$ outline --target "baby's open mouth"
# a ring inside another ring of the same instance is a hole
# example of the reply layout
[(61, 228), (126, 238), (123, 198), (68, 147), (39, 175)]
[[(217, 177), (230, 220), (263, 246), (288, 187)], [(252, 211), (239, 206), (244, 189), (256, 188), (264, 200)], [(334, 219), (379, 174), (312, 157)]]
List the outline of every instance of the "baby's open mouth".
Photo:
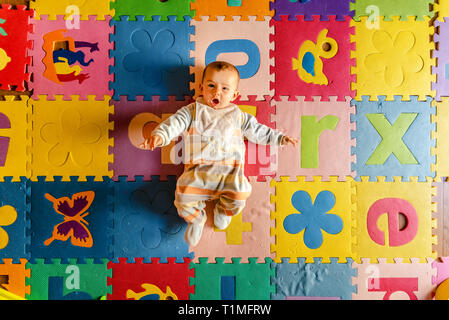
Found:
[(218, 105), (219, 103), (219, 99), (216, 98), (212, 100), (212, 102), (214, 105)]

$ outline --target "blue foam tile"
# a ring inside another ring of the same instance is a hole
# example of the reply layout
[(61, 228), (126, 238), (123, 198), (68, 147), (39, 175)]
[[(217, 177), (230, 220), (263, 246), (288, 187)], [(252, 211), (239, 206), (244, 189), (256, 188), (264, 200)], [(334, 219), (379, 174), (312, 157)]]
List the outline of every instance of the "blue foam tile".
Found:
[[(73, 177), (70, 182), (62, 182), (59, 178), (52, 182), (40, 180), (36, 182), (31, 182), (31, 221), (30, 225), (31, 231), (31, 259), (42, 258), (48, 259), (55, 258), (90, 258), (94, 259), (111, 258), (112, 227), (112, 181), (106, 179), (100, 182), (96, 182), (92, 179), (82, 182)], [(55, 227), (68, 221), (74, 227), (70, 231), (73, 235), (65, 240), (54, 238)], [(76, 242), (72, 242), (76, 233), (75, 228), (79, 230), (86, 228), (90, 233), (92, 240), (92, 246), (83, 246)], [(76, 193), (83, 198), (89, 192), (94, 192), (93, 202), (72, 202)], [(56, 211), (54, 204), (68, 202), (64, 210)], [(82, 216), (82, 220), (74, 221), (73, 216)]]
[(0, 183), (0, 260), (7, 258), (12, 258), (16, 263), (22, 258), (29, 259), (29, 243), (30, 239), (28, 230), (28, 208), (27, 199), (29, 192), (27, 185), (27, 181), (24, 179), (19, 182), (13, 182), (5, 177), (5, 181)]
[[(376, 179), (377, 176), (385, 176), (387, 181), (391, 181), (394, 176), (402, 176), (404, 181), (408, 181), (410, 177), (418, 177), (419, 181), (424, 181), (428, 177), (434, 177), (436, 173), (431, 171), (431, 163), (435, 161), (431, 155), (431, 146), (434, 144), (431, 138), (431, 132), (433, 129), (431, 122), (431, 114), (434, 113), (430, 97), (425, 101), (418, 101), (415, 97), (411, 97), (410, 101), (401, 101), (401, 96), (395, 96), (394, 101), (385, 101), (385, 98), (379, 97), (379, 101), (371, 101), (366, 97), (361, 101), (357, 101), (353, 100), (351, 103), (356, 106), (356, 112), (351, 121), (356, 123), (356, 130), (352, 132), (352, 136), (356, 139), (356, 145), (353, 150), (356, 157), (356, 162), (352, 164), (352, 169), (356, 171), (356, 180), (359, 180), (361, 176), (368, 176), (372, 179)], [(405, 163), (398, 159), (394, 153), (390, 154), (384, 163), (372, 164), (368, 161), (383, 139), (381, 135), (368, 118), (373, 114), (382, 114), (392, 127), (400, 117), (409, 114), (417, 115), (416, 116), (401, 138), (405, 145), (416, 160), (415, 163)]]
[(113, 248), (114, 258), (125, 257), (132, 261), (136, 258), (144, 258), (148, 263), (151, 257), (160, 257), (163, 262), (169, 257), (176, 257), (178, 262), (182, 262), (184, 257), (193, 258), (184, 239), (184, 233), (187, 226), (184, 220), (180, 218), (174, 205), (174, 197), (176, 186), (176, 178), (170, 175), (167, 181), (160, 181), (156, 177), (151, 181), (144, 181), (140, 179), (133, 181), (121, 180), (115, 183), (114, 234)]
[(194, 48), (190, 40), (190, 34), (194, 32), (190, 24), (190, 16), (184, 21), (178, 21), (171, 19), (164, 21), (157, 19), (150, 21), (139, 19), (130, 22), (122, 17), (122, 21), (110, 21), (115, 27), (115, 32), (110, 36), (110, 40), (115, 42), (114, 48), (109, 55), (115, 59), (115, 65), (110, 68), (110, 72), (114, 74), (114, 81), (110, 82), (110, 88), (114, 90), (114, 99), (118, 99), (120, 95), (127, 95), (132, 98), (138, 95), (142, 95), (148, 100), (154, 95), (165, 97), (172, 95), (181, 100), (186, 95), (192, 95), (190, 88), (190, 68), (193, 64), (193, 60), (190, 56), (190, 50)]
[(282, 263), (274, 264), (275, 274), (273, 281), (275, 285), (275, 294), (272, 294), (271, 300), (297, 299), (300, 300), (314, 299), (351, 300), (354, 289), (352, 285), (352, 278), (354, 274), (352, 267), (352, 260), (349, 258), (347, 263), (338, 263), (335, 259), (331, 259), (331, 263), (321, 263), (321, 259), (316, 258), (314, 263), (305, 263), (305, 259), (298, 259), (298, 263), (289, 263), (289, 259), (282, 259)]

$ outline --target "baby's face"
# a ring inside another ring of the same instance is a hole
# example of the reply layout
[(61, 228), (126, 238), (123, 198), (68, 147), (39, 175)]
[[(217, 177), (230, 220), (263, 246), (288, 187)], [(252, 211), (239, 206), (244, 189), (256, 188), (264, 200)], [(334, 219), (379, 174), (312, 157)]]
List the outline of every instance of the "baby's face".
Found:
[(238, 76), (234, 71), (230, 70), (215, 70), (211, 68), (206, 71), (202, 84), (200, 84), (200, 90), (203, 96), (204, 102), (209, 106), (216, 109), (224, 108), (229, 106), (230, 102), (234, 100), (238, 97), (239, 93), (237, 90), (238, 84)]

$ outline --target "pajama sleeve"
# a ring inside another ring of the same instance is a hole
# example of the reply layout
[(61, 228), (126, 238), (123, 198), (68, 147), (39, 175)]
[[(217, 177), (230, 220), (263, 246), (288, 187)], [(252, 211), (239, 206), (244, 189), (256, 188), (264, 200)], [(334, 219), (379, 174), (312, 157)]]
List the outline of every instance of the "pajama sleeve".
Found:
[(242, 132), (245, 137), (250, 141), (257, 144), (270, 145), (281, 145), (283, 137), (284, 136), (281, 132), (259, 123), (255, 117), (247, 113), (242, 112)]
[(172, 140), (176, 138), (184, 132), (188, 130), (191, 124), (193, 118), (192, 115), (194, 105), (190, 104), (181, 108), (174, 114), (158, 125), (153, 131), (151, 135), (157, 135), (161, 137), (163, 141), (162, 146), (168, 145)]

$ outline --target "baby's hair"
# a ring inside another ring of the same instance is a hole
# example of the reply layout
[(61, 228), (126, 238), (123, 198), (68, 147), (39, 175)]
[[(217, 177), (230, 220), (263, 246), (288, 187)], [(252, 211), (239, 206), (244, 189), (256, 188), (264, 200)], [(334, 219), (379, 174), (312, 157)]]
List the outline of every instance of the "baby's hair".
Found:
[(215, 61), (208, 64), (203, 71), (202, 80), (203, 81), (207, 70), (209, 69), (213, 69), (218, 71), (225, 70), (230, 70), (235, 72), (239, 82), (240, 78), (240, 75), (238, 69), (232, 64), (227, 62), (221, 61)]

